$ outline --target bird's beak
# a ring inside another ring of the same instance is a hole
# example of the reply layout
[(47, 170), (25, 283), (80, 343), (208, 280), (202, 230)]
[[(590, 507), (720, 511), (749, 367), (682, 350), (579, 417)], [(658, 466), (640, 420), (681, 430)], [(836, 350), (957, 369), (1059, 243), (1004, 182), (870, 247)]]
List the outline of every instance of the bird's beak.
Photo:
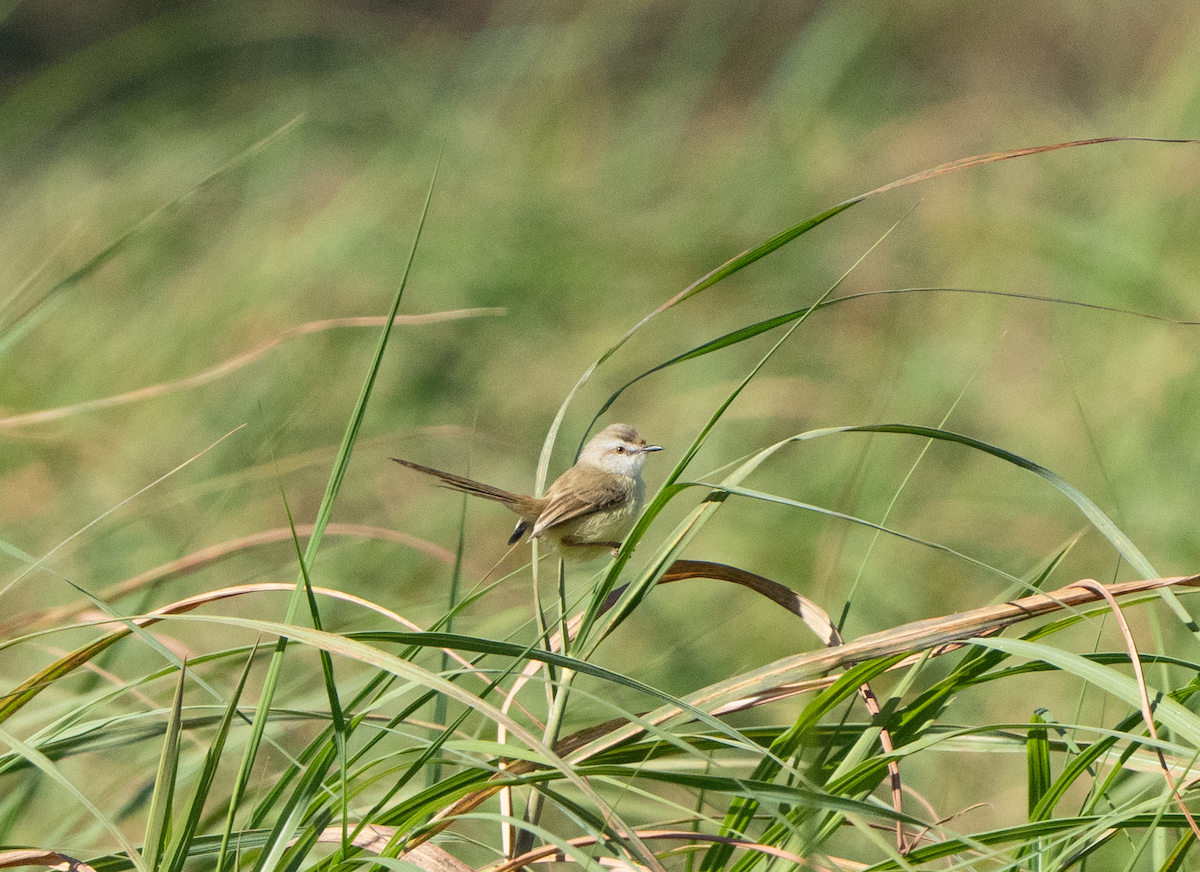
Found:
[(659, 451), (663, 450), (662, 446), (652, 445), (639, 448), (638, 451), (640, 453), (645, 453)]

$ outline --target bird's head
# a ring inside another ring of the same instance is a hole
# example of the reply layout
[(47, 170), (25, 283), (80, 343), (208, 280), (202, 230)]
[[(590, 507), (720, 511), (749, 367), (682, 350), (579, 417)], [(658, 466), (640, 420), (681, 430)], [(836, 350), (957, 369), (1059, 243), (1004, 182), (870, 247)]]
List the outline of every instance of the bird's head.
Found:
[(599, 468), (611, 473), (627, 475), (636, 475), (642, 469), (648, 453), (662, 450), (661, 446), (647, 445), (634, 428), (625, 424), (612, 424), (605, 428), (588, 442), (581, 453), (579, 460), (580, 464)]

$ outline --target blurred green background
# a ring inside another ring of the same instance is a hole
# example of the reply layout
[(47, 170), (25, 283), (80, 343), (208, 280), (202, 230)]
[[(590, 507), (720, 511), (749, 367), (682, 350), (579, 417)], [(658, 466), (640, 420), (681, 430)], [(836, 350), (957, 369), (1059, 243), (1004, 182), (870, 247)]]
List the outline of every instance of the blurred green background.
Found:
[[(377, 328), (340, 328), (288, 339), (256, 361), (198, 387), (33, 425), (9, 418), (190, 377), (310, 321), (385, 314), (399, 281), (434, 167), (442, 156), (431, 209), (400, 311), (405, 315), (490, 306), (505, 313), (397, 328), (333, 521), (399, 530), (454, 551), (461, 500), (386, 461), (397, 455), (515, 489), (531, 488), (538, 450), (558, 406), (584, 369), (644, 315), (719, 263), (833, 204), (910, 173), (973, 154), (1106, 135), (1200, 137), (1200, 5), (1186, 3), (542, 2), (98, 3), (10, 2), (0, 17), (0, 537), (35, 558), (61, 545), (48, 568), (92, 592), (203, 547), (286, 524), (281, 483), (299, 523), (310, 523), (377, 338)], [(694, 465), (694, 477), (807, 428), (899, 421), (949, 427), (1031, 458), (1081, 488), (1119, 523), (1164, 575), (1200, 570), (1197, 327), (1002, 297), (934, 293), (869, 297), (815, 313), (734, 404)], [(600, 369), (569, 410), (550, 474), (565, 468), (594, 411), (622, 383), (662, 361), (735, 328), (808, 305), (899, 221), (838, 294), (935, 285), (1052, 297), (1200, 321), (1200, 150), (1190, 145), (1117, 143), (993, 164), (873, 198), (654, 321)], [(686, 556), (728, 562), (793, 586), (836, 614), (861, 570), (848, 636), (990, 602), (1007, 588), (998, 576), (902, 541), (815, 515), (731, 499)], [(1073, 505), (1034, 476), (963, 449), (934, 446), (886, 519), (890, 527), (961, 550), (1018, 576), (1029, 572), (1086, 526)], [(635, 647), (652, 679), (674, 692), (817, 644), (757, 601), (703, 584), (657, 594), (622, 633), (620, 662)], [(914, 438), (846, 435), (786, 448), (747, 485), (879, 522), (923, 445)], [(775, 339), (771, 335), (642, 380), (605, 417), (629, 422), (667, 450), (647, 467), (652, 492), (707, 418)], [(443, 612), (449, 567), (422, 550), (392, 542), (331, 536), (313, 577), (427, 622)], [(230, 583), (295, 579), (295, 550), (282, 541), (121, 602), (130, 613)], [(56, 574), (24, 572), (20, 558), (0, 552), (6, 616), (81, 600)], [(495, 505), (470, 505), (465, 558), (473, 580), (502, 555), (512, 518)], [(502, 633), (529, 613), (528, 585), (516, 581), (467, 616), (463, 631)], [(1094, 530), (1077, 545), (1055, 582), (1129, 574)], [(146, 224), (104, 267), (64, 286), (64, 279), (165, 203), (175, 205)], [(69, 541), (74, 532), (240, 425), (219, 447)], [(180, 202), (182, 195), (297, 116), (299, 124)], [(703, 493), (694, 490), (662, 517), (647, 539), (646, 552)], [(44, 661), (23, 648), (0, 666), (15, 681)]]

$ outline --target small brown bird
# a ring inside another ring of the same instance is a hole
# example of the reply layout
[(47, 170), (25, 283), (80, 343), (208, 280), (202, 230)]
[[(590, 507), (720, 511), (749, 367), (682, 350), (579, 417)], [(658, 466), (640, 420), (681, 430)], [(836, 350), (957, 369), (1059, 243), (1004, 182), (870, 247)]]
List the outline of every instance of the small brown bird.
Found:
[(578, 560), (589, 560), (617, 550), (635, 522), (644, 501), (645, 486), (640, 475), (648, 453), (662, 450), (661, 446), (647, 444), (632, 426), (613, 423), (591, 439), (584, 448), (577, 463), (561, 475), (541, 498), (512, 493), (466, 478), (397, 458), (390, 459), (409, 468), (438, 478), (448, 488), (501, 503), (521, 517), (509, 541), (511, 546), (527, 532), (556, 548), (563, 557)]

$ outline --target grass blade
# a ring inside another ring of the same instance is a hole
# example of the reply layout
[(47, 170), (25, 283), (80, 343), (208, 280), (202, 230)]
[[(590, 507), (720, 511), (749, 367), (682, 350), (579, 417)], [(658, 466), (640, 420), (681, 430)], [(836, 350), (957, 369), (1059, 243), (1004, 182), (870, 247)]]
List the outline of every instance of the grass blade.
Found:
[[(429, 211), (437, 175), (435, 167), (400, 283), (378, 341), (375, 352), (342, 439), (301, 563), (304, 569), (298, 578), (295, 591), (287, 606), (284, 623), (292, 623), (304, 595), (306, 572), (312, 567), (350, 461), (353, 448), (377, 377), (415, 256), (423, 227)], [(226, 829), (226, 838), (232, 831), (232, 817), (236, 812), (249, 781), (277, 685), (287, 638), (281, 634), (270, 662), (246, 749), (231, 798)], [(216, 872), (221, 872), (228, 856), (223, 845)]]
[(138, 872), (149, 872), (149, 868), (140, 854), (124, 835), (119, 826), (102, 812), (90, 799), (60, 771), (58, 767), (37, 749), (4, 730), (0, 729), (0, 739), (70, 793), (113, 838)]
[(1027, 771), (1028, 775), (1027, 812), (1031, 818), (1051, 786), (1053, 780), (1051, 771), (1050, 748), (1045, 721), (1039, 711), (1031, 715), (1031, 726), (1028, 732), (1026, 742)]
[(66, 291), (78, 285), (123, 251), (138, 236), (161, 219), (175, 212), (208, 187), (263, 150), (277, 139), (294, 129), (302, 120), (304, 116), (297, 116), (232, 159), (179, 196), (146, 215), (122, 235), (58, 282), (35, 301), (0, 325), (0, 355), (4, 352), (37, 321), (35, 316), (44, 315)]
[(266, 872), (277, 869), (289, 843), (303, 822), (313, 798), (321, 791), (324, 778), (327, 771), (337, 757), (337, 748), (331, 744), (311, 762), (300, 781), (280, 811), (278, 818), (254, 867), (254, 872)]
[(237, 708), (254, 660), (253, 653), (248, 658), (237, 685), (232, 694), (198, 777), (182, 824), (164, 855), (160, 868), (166, 872), (180, 872), (190, 855), (192, 844), (212, 785), (222, 758), (222, 754)]
[(148, 827), (143, 846), (143, 858), (153, 867), (157, 868), (165, 845), (169, 841), (174, 789), (178, 770), (182, 706), (186, 674), (186, 661), (180, 670), (170, 715), (165, 732), (163, 749), (155, 779), (155, 784), (148, 815)]

